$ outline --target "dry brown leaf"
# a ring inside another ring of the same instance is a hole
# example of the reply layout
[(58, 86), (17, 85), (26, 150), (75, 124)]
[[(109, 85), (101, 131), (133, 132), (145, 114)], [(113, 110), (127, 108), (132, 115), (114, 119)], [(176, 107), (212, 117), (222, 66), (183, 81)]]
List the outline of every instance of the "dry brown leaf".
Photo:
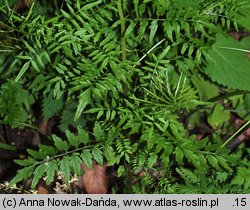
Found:
[(37, 194), (50, 194), (50, 193), (46, 186), (44, 185), (46, 184), (40, 183), (39, 184), (37, 188)]
[(81, 165), (81, 167), (85, 172), (84, 177), (83, 175), (82, 180), (83, 186), (88, 194), (103, 194), (107, 193), (108, 184), (107, 183), (106, 169), (106, 165), (99, 165), (94, 162), (92, 166), (92, 169), (90, 169), (85, 165)]

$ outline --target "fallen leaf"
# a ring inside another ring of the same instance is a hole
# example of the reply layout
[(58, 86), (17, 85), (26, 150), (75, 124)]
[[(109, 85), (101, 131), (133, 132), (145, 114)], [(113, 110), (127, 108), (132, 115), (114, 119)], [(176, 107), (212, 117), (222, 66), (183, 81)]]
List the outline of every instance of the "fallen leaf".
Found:
[(82, 180), (83, 186), (88, 194), (106, 194), (107, 192), (108, 185), (107, 182), (106, 169), (106, 165), (99, 165), (94, 162), (92, 165), (92, 169), (90, 169), (85, 165), (81, 165), (81, 167), (85, 172), (84, 177), (83, 175)]
[(37, 188), (37, 194), (50, 194), (50, 193), (47, 186), (42, 182), (40, 182)]

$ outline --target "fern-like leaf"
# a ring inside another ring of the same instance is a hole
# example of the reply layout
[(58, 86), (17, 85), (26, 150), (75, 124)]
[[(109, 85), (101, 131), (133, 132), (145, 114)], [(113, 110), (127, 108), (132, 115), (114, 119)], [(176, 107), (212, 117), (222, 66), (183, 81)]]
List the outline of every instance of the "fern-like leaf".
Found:
[(62, 95), (59, 99), (55, 99), (53, 96), (53, 91), (51, 91), (48, 95), (43, 98), (42, 110), (45, 120), (47, 120), (52, 117), (56, 114), (62, 109), (63, 105), (63, 99)]

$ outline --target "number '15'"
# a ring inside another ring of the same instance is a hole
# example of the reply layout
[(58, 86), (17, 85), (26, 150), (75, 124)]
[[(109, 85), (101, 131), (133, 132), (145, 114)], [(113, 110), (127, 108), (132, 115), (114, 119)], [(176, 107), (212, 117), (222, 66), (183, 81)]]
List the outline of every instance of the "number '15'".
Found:
[(236, 198), (235, 201), (237, 206), (246, 206), (247, 202), (246, 204), (246, 198), (240, 198), (242, 199)]

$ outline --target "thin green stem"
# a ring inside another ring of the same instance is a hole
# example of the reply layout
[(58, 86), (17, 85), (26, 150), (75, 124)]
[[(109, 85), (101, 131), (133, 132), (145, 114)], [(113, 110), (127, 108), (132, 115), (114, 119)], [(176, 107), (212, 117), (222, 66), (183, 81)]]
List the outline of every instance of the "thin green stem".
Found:
[(248, 121), (240, 128), (231, 136), (222, 144), (224, 145), (221, 145), (221, 148), (225, 147), (225, 145), (226, 145), (237, 135), (245, 128), (250, 124), (250, 120)]
[(132, 67), (138, 66), (136, 65), (140, 64), (141, 61), (152, 51), (156, 48), (162, 43), (165, 41), (165, 38), (163, 39), (156, 44), (149, 50), (139, 59), (138, 64), (136, 64)]
[(69, 155), (75, 152), (82, 151), (84, 149), (92, 147), (90, 146), (85, 146), (80, 148), (79, 148), (69, 151), (67, 151), (63, 153), (56, 155), (52, 157), (49, 157), (49, 156), (45, 159), (41, 161), (37, 161), (34, 165), (39, 165), (45, 162), (48, 162), (54, 159), (61, 158), (61, 157)]
[(123, 61), (126, 60), (126, 41), (124, 35), (126, 27), (125, 23), (126, 25), (125, 19), (123, 14), (122, 5), (122, 0), (118, 0), (117, 5), (118, 3), (118, 11), (121, 22), (121, 41), (122, 55), (122, 59)]

